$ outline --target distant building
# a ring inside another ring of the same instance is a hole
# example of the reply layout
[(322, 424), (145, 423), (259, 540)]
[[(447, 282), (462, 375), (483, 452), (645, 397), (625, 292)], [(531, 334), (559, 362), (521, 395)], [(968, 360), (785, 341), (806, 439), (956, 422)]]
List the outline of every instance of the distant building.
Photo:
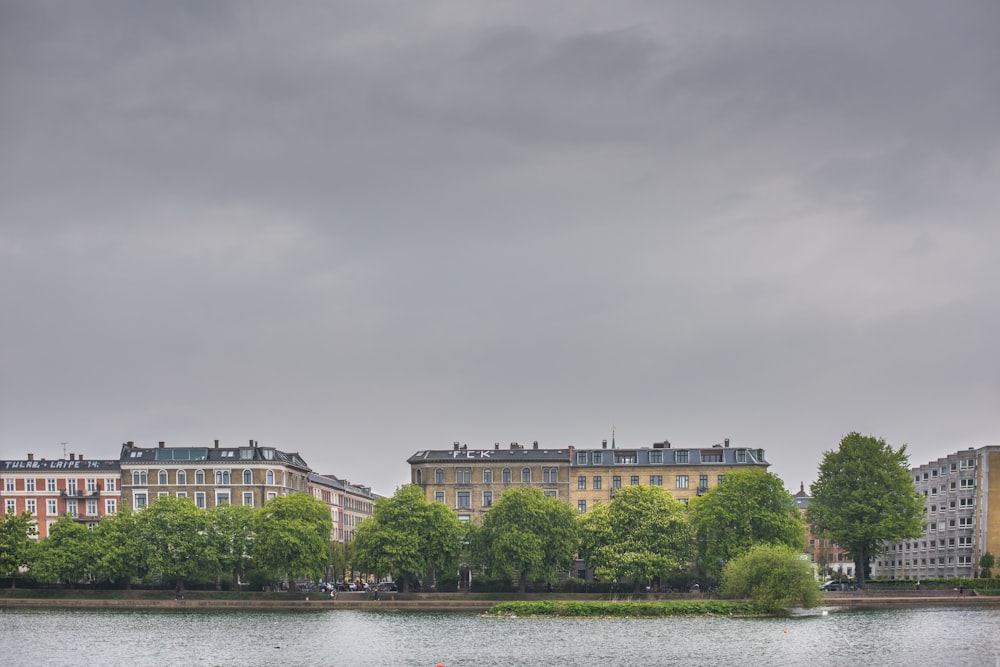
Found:
[(624, 486), (639, 485), (661, 486), (683, 503), (715, 487), (729, 471), (751, 467), (768, 468), (763, 449), (731, 447), (727, 438), (724, 443), (707, 447), (673, 449), (668, 441), (654, 443), (652, 447), (626, 448), (608, 447), (605, 440), (601, 448), (587, 449), (571, 447), (554, 449), (540, 448), (536, 441), (530, 449), (514, 443), (502, 450), (497, 442), (492, 449), (471, 449), (456, 442), (450, 450), (422, 450), (410, 457), (411, 482), (421, 487), (429, 500), (441, 502), (454, 509), (463, 521), (482, 516), (507, 488), (526, 485), (538, 487), (547, 495), (565, 500), (582, 513), (589, 512), (597, 502), (609, 502), (616, 491)]
[(65, 514), (93, 529), (103, 517), (117, 513), (121, 500), (120, 469), (118, 460), (89, 460), (71, 453), (69, 459), (35, 460), (33, 454), (28, 454), (25, 460), (0, 460), (0, 496), (5, 513), (28, 511), (36, 521), (37, 538), (48, 537), (50, 526)]
[(168, 447), (161, 441), (157, 447), (142, 448), (130, 441), (123, 444), (120, 457), (123, 502), (135, 509), (141, 509), (158, 497), (169, 496), (190, 498), (201, 509), (211, 509), (222, 504), (236, 504), (259, 508), (269, 499), (295, 492), (308, 493), (310, 468), (298, 454), (285, 452), (269, 446), (262, 446), (251, 440), (247, 446), (221, 447), (217, 439), (212, 447), (198, 446)]
[[(820, 576), (825, 577), (829, 575), (842, 575), (853, 579), (854, 573), (854, 566), (853, 562), (842, 548), (830, 539), (818, 537), (812, 534), (811, 525), (806, 523), (807, 551), (811, 561), (816, 568)], [(800, 483), (800, 490), (793, 496), (801, 516), (804, 520), (809, 502), (811, 498), (804, 489), (804, 484)]]
[(332, 525), (332, 540), (339, 542), (349, 542), (353, 539), (355, 531), (360, 522), (372, 515), (374, 502), (378, 497), (369, 487), (351, 484), (332, 475), (320, 475), (313, 473), (308, 476), (311, 493), (330, 507)]
[(976, 449), (963, 450), (911, 469), (915, 487), (924, 500), (924, 531), (920, 537), (887, 544), (886, 551), (873, 562), (872, 575), (879, 578), (920, 580), (935, 577), (976, 577), (979, 571), (979, 559), (986, 551), (1000, 557), (1000, 446), (986, 446)]

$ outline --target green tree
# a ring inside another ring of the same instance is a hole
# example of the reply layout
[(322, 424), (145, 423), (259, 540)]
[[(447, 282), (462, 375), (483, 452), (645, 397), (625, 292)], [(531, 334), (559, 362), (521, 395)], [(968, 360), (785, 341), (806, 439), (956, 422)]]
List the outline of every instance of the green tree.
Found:
[(147, 549), (144, 548), (138, 528), (137, 514), (129, 506), (122, 506), (116, 515), (102, 519), (95, 530), (94, 559), (92, 565), (94, 579), (98, 581), (130, 588), (133, 580), (147, 571), (146, 561)]
[(195, 506), (191, 499), (163, 496), (136, 514), (136, 527), (141, 546), (145, 552), (145, 575), (159, 576), (162, 581), (173, 583), (182, 590), (185, 580), (190, 580), (212, 566), (206, 532), (208, 521), (208, 512)]
[(408, 591), (412, 582), (429, 573), (432, 578), (435, 572), (444, 572), (456, 569), (465, 529), (455, 514), (443, 504), (428, 501), (419, 486), (405, 485), (397, 489), (392, 497), (379, 498), (375, 503), (372, 516), (362, 521), (355, 533), (353, 542), (354, 562), (359, 568), (380, 577), (391, 575), (401, 582), (403, 592)]
[(253, 539), (256, 513), (250, 506), (223, 504), (217, 506), (209, 512), (207, 527), (207, 540), (212, 558), (221, 570), (229, 576), (234, 590), (238, 588), (252, 562)]
[(815, 580), (811, 564), (798, 549), (782, 544), (757, 544), (727, 563), (722, 572), (720, 593), (727, 598), (751, 598), (758, 604), (771, 611), (789, 607), (812, 607), (817, 605), (822, 597)]
[(568, 503), (544, 495), (540, 489), (533, 487), (519, 487), (505, 491), (494, 505), (484, 515), (481, 526), (473, 532), (472, 546), (478, 560), (491, 569), (492, 574), (519, 580), (519, 591), (525, 592), (527, 580), (539, 581), (554, 578), (557, 572), (571, 567), (578, 545), (578, 525), (576, 512)]
[(32, 565), (32, 576), (38, 581), (48, 583), (64, 583), (71, 587), (82, 580), (92, 569), (95, 553), (94, 549), (96, 542), (94, 533), (68, 515), (64, 515), (49, 528), (48, 536), (38, 543)]
[(991, 579), (991, 571), (995, 564), (995, 557), (991, 552), (987, 551), (981, 555), (979, 562), (979, 566), (981, 570), (981, 576), (984, 578)]
[(580, 519), (582, 551), (588, 564), (593, 566), (598, 577), (614, 580), (624, 579), (633, 582), (637, 593), (640, 586), (655, 578), (679, 574), (687, 570), (693, 553), (691, 526), (688, 522), (684, 506), (661, 487), (636, 485), (617, 490), (610, 504), (597, 504), (591, 512)]
[(332, 523), (329, 506), (311, 495), (303, 493), (294, 493), (268, 500), (256, 515), (254, 539), (254, 561), (257, 567), (274, 579), (283, 575), (318, 579), (322, 577), (330, 560), (330, 541), (332, 530)]
[(36, 544), (33, 538), (37, 533), (34, 521), (29, 512), (25, 511), (20, 514), (9, 512), (0, 520), (0, 573), (11, 575), (11, 588), (16, 588), (16, 579), (20, 569), (28, 567), (31, 563), (32, 553)]
[(805, 529), (794, 500), (778, 477), (758, 467), (727, 473), (722, 483), (708, 491), (705, 495), (694, 499), (691, 504), (691, 517), (697, 540), (699, 561), (704, 573), (716, 581), (724, 564), (749, 550), (754, 544), (782, 544), (801, 550), (805, 548)]
[(807, 520), (811, 523), (814, 536), (830, 538), (852, 557), (859, 585), (864, 583), (871, 560), (884, 550), (884, 543), (917, 537), (922, 533), (923, 500), (917, 493), (910, 475), (905, 445), (896, 450), (881, 439), (852, 432), (843, 438), (837, 451), (826, 452), (820, 465), (818, 479), (811, 487), (811, 498), (807, 511)]

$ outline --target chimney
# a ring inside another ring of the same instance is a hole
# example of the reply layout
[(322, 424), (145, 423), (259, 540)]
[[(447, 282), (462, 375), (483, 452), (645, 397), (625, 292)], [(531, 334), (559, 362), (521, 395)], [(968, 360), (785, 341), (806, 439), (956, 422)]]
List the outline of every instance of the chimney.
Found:
[(78, 455), (78, 460), (81, 461), (84, 459), (83, 455)]
[(164, 448), (165, 446), (165, 441), (159, 441), (158, 443), (158, 447), (160, 448)]
[(457, 441), (456, 440), (453, 444), (453, 449), (455, 450), (459, 450), (460, 448), (460, 443)]
[(537, 450), (539, 448), (539, 444), (537, 440), (535, 441), (533, 441), (533, 449)]
[(602, 440), (602, 449), (606, 449), (607, 447), (607, 440), (605, 439), (606, 440)]
[(130, 447), (134, 447), (134, 441), (128, 441), (127, 444)]
[(495, 442), (495, 450), (499, 450), (499, 442)]
[(725, 438), (724, 441), (724, 447), (727, 448), (730, 446), (730, 442), (729, 438)]
[(571, 445), (568, 446), (569, 460), (571, 464), (573, 460), (574, 447)]
[(74, 461), (75, 459), (75, 455), (74, 453), (70, 453), (70, 461)]
[(32, 461), (34, 460), (34, 456), (33, 453), (28, 453), (27, 455), (27, 459), (28, 461)]

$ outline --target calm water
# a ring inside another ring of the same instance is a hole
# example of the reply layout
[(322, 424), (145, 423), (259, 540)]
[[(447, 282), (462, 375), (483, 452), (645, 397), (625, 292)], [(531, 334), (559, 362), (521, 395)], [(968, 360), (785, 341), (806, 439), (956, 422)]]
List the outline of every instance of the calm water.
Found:
[(0, 664), (9, 667), (23, 665), (80, 666), (103, 665), (421, 665), (543, 666), (686, 665), (895, 665), (914, 667), (925, 665), (1000, 665), (1000, 610), (984, 608), (935, 608), (858, 611), (839, 610), (781, 619), (488, 619), (465, 613), (369, 612), (338, 610), (292, 613), (232, 611), (104, 611), (0, 610)]

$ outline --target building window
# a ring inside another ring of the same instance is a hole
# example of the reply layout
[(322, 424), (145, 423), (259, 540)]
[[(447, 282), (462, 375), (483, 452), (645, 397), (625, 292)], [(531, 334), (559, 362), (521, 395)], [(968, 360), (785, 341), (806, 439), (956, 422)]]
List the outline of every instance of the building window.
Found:
[(166, 470), (160, 470), (158, 473), (158, 485), (168, 485), (168, 474)]
[(106, 514), (115, 514), (117, 510), (117, 499), (105, 499)]
[(185, 498), (189, 497), (187, 492), (182, 492), (178, 491), (180, 492), (176, 492), (175, 496), (178, 498)]
[(689, 461), (689, 452), (685, 450), (681, 451), (676, 451), (675, 456), (675, 462), (679, 464), (687, 464)]
[(15, 480), (12, 478), (5, 478), (5, 492), (15, 492)]
[(47, 499), (47, 515), (52, 516), (57, 515), (58, 511), (57, 500), (53, 499)]
[(747, 457), (746, 450), (742, 449), (737, 449), (735, 453), (735, 459), (737, 463), (746, 463)]
[(205, 492), (195, 492), (194, 496), (195, 504), (198, 507), (204, 509), (206, 508), (206, 496)]
[(587, 453), (582, 451), (577, 452), (577, 464), (583, 465), (587, 463)]
[(482, 494), (482, 504), (483, 508), (490, 508), (493, 503), (493, 495), (492, 491), (484, 491)]
[[(78, 502), (75, 500), (67, 500), (67, 514), (74, 518), (78, 516)], [(145, 504), (145, 494), (139, 494), (143, 496), (143, 507)]]
[(483, 483), (488, 484), (492, 484), (493, 480), (493, 476), (492, 469), (487, 468), (483, 470)]
[(512, 480), (512, 476), (510, 468), (504, 468), (502, 471), (502, 484), (510, 484)]
[(176, 476), (176, 485), (186, 485), (186, 471), (182, 470), (177, 470), (175, 474)]
[(593, 481), (593, 490), (602, 490), (602, 476), (594, 476)]
[(248, 469), (243, 471), (243, 485), (253, 485), (252, 471)]
[(97, 504), (97, 500), (91, 499), (86, 501), (86, 512), (88, 516), (96, 516), (98, 513)]
[(25, 490), (29, 492), (36, 492), (36, 479), (26, 479), (25, 482)]
[(254, 498), (252, 492), (244, 492), (242, 495), (243, 505), (249, 507), (253, 507), (254, 503)]
[(688, 475), (676, 475), (676, 489), (685, 489), (689, 488)]
[(77, 495), (77, 479), (71, 479), (67, 481), (67, 494), (72, 495)]
[(37, 513), (37, 502), (35, 498), (26, 499), (26, 510), (34, 517)]
[(578, 476), (578, 490), (586, 490), (587, 487), (586, 476)]
[(51, 493), (57, 491), (57, 484), (55, 479), (51, 478), (46, 480), (46, 490)]
[(456, 503), (458, 508), (467, 508), (471, 507), (470, 492), (466, 491), (459, 491), (456, 495)]
[(650, 483), (649, 481), (650, 486), (662, 486), (663, 482), (662, 481), (662, 475), (651, 475), (650, 478)]
[(663, 464), (663, 452), (655, 450), (649, 452), (649, 464)]
[(521, 483), (531, 483), (531, 472), (530, 468), (523, 468), (521, 472)]
[(147, 471), (133, 471), (132, 476), (132, 486), (148, 486), (148, 480)]
[(277, 493), (275, 492), (268, 492), (267, 495), (267, 500), (269, 500), (273, 499), (277, 497)]
[(621, 476), (615, 475), (617, 476), (613, 476), (612, 489), (622, 489), (622, 480)]
[(205, 474), (203, 470), (195, 470), (195, 485), (205, 485)]
[(709, 482), (708, 481), (708, 474), (703, 474), (699, 476), (699, 488), (702, 492), (707, 491)]
[(435, 494), (435, 501), (441, 503), (445, 503), (446, 500), (444, 491), (436, 491)]
[(5, 504), (6, 509), (6, 513), (9, 514), (16, 513), (16, 499), (6, 499)]
[(444, 470), (440, 468), (435, 469), (435, 484), (444, 484)]
[(543, 468), (543, 482), (545, 483), (554, 484), (558, 482), (558, 468)]
[(230, 478), (230, 470), (215, 470), (215, 481), (216, 485), (228, 485), (231, 483)]
[(456, 470), (456, 484), (471, 484), (471, 468), (460, 468)]
[[(133, 497), (134, 497), (134, 509), (138, 510), (144, 508), (147, 504), (147, 493), (135, 493)], [(75, 505), (75, 501), (71, 501), (68, 501), (67, 506), (71, 502)]]
[(582, 499), (578, 500), (578, 511), (581, 513), (586, 513), (587, 509), (587, 502), (585, 499)]
[(961, 489), (969, 489), (974, 488), (975, 484), (973, 479), (961, 479), (959, 487)]
[(630, 478), (630, 485), (635, 486), (639, 484), (639, 476), (637, 475), (632, 475)]
[[(275, 475), (273, 470), (267, 470), (265, 474), (265, 481), (267, 485), (274, 485), (275, 481)], [(418, 473), (419, 475), (419, 470)]]
[(217, 506), (230, 504), (230, 495), (228, 491), (224, 491), (222, 492), (216, 492), (215, 506)]
[(559, 493), (555, 490), (546, 490), (544, 493), (545, 497), (550, 498), (557, 498)]
[(603, 452), (593, 452), (592, 459), (593, 464), (599, 465), (603, 463)]

